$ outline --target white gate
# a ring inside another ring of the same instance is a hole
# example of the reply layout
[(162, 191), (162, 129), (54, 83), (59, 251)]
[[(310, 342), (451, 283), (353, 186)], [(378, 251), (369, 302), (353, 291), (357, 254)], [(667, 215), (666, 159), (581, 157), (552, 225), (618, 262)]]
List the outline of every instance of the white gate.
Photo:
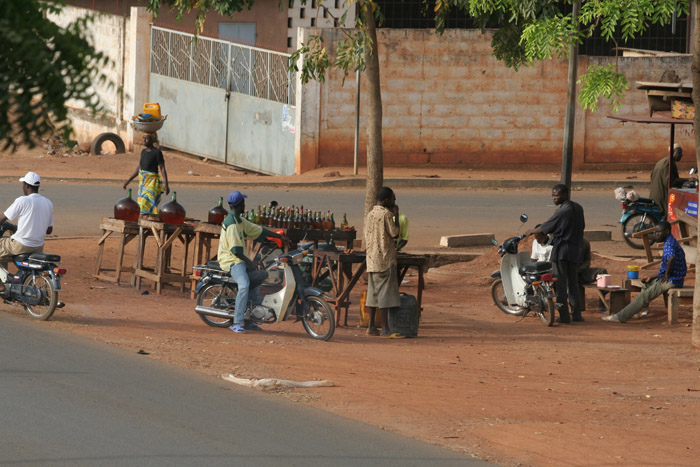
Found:
[(163, 113), (168, 115), (166, 123), (158, 134), (161, 145), (259, 172), (276, 175), (290, 175), (294, 173), (295, 90), (293, 73), (288, 71), (289, 54), (256, 48), (205, 37), (195, 39), (193, 35), (153, 26), (151, 42), (151, 68), (149, 87), (149, 100), (160, 104)]

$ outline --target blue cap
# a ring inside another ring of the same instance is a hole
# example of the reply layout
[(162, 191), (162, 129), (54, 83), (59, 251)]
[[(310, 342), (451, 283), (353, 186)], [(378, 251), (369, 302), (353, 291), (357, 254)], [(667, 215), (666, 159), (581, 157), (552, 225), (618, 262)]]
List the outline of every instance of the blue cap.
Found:
[(236, 206), (243, 202), (246, 197), (247, 199), (247, 195), (242, 194), (240, 191), (236, 190), (229, 194), (227, 198), (227, 201), (230, 206)]

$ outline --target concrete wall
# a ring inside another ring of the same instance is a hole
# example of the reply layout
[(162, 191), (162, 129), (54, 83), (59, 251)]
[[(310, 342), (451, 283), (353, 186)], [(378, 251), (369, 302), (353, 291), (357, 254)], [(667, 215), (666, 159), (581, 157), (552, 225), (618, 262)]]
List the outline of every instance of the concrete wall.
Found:
[[(490, 34), (467, 30), (448, 30), (440, 37), (428, 30), (378, 30), (383, 106), (383, 146), (386, 165), (410, 165), (423, 164), (498, 167), (504, 164), (525, 165), (561, 165), (567, 77), (567, 61), (551, 60), (513, 71), (491, 56)], [(298, 117), (297, 167), (303, 170), (317, 166), (352, 165), (355, 100), (355, 78), (350, 75), (342, 86), (342, 73), (333, 68), (324, 82), (304, 85)], [(608, 118), (609, 109), (601, 103), (599, 113), (576, 111), (575, 166), (597, 168), (630, 166), (654, 162), (667, 151), (669, 127), (617, 122)], [(619, 115), (648, 116), (645, 92), (635, 90), (634, 80), (656, 81), (667, 68), (674, 69), (685, 82), (691, 79), (691, 57), (685, 56), (669, 58), (619, 58), (620, 69), (630, 81), (631, 88), (625, 96)], [(365, 163), (367, 100), (362, 96), (360, 158)], [(677, 129), (677, 141), (684, 145), (688, 154), (695, 150), (692, 129)], [(305, 30), (304, 34), (322, 33), (328, 44), (334, 44), (341, 36), (341, 30)], [(591, 63), (604, 64), (615, 59), (580, 57), (579, 74)], [(317, 114), (304, 107), (308, 103), (317, 105)]]
[[(81, 102), (70, 101), (68, 105), (75, 132), (74, 137), (79, 143), (90, 141), (101, 132), (118, 132), (122, 138), (126, 140), (126, 129), (124, 89), (125, 69), (129, 60), (129, 53), (127, 42), (130, 27), (128, 19), (121, 16), (105, 14), (98, 14), (87, 34), (95, 48), (106, 55), (111, 61), (112, 65), (104, 70), (111, 84), (105, 83), (94, 83), (93, 87), (105, 109), (104, 113), (96, 116), (85, 110), (85, 106)], [(59, 16), (51, 15), (50, 19), (60, 26), (64, 27), (78, 19), (96, 12), (85, 9), (67, 6)]]

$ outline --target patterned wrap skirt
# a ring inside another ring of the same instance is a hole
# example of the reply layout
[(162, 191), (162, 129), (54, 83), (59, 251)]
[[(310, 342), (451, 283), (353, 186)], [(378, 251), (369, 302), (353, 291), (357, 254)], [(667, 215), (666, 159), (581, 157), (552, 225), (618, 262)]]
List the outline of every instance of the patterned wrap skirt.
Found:
[(138, 202), (141, 214), (150, 214), (157, 215), (161, 195), (164, 191), (164, 184), (161, 177), (158, 173), (154, 173), (141, 170), (139, 172), (139, 181)]

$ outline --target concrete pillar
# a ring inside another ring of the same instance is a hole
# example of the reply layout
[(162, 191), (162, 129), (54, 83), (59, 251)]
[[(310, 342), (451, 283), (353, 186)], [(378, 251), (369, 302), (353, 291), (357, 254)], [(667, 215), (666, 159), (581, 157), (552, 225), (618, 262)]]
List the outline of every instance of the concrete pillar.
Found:
[[(300, 174), (318, 167), (319, 153), (321, 84), (314, 80), (302, 85), (299, 71), (296, 81), (296, 109), (295, 150), (295, 173)], [(301, 27), (297, 29), (297, 45), (305, 43), (312, 34), (319, 34), (321, 30)], [(302, 63), (301, 58), (297, 66), (301, 71)]]
[[(132, 116), (142, 113), (143, 104), (148, 102), (149, 94), (151, 35), (152, 14), (147, 11), (145, 7), (131, 7), (128, 43), (128, 62), (126, 68), (125, 87), (124, 91), (125, 99), (125, 119), (130, 120)], [(139, 135), (131, 126), (127, 124), (127, 138), (125, 142), (128, 151), (133, 151), (135, 139)]]

